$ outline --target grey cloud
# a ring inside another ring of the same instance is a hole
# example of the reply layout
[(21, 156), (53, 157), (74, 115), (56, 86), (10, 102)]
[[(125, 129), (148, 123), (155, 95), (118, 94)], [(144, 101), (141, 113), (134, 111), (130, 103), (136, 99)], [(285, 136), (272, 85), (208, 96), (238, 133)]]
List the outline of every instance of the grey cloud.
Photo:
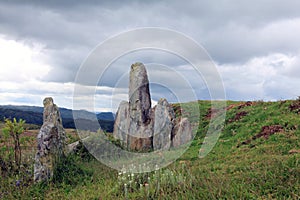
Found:
[(239, 62), (244, 62), (248, 60), (253, 57), (261, 56), (265, 56), (271, 53), (290, 53), (294, 54), (299, 52), (300, 49), (298, 43), (300, 42), (300, 38), (299, 36), (300, 30), (299, 26), (300, 22), (300, 18), (296, 19), (291, 19), (284, 21), (277, 21), (273, 23), (269, 24), (264, 27), (250, 29), (249, 27), (234, 25), (230, 25), (211, 34), (207, 41), (208, 50), (213, 53), (211, 53), (214, 59), (222, 63)]
[[(294, 0), (232, 1), (228, 0), (212, 1), (97, 1), (35, 1), (31, 0), (15, 2), (7, 0), (0, 2), (0, 34), (8, 38), (20, 41), (27, 44), (38, 43), (44, 46), (46, 56), (45, 60), (52, 68), (48, 75), (42, 79), (46, 81), (61, 82), (73, 82), (80, 65), (89, 54), (97, 45), (113, 35), (134, 28), (146, 26), (163, 27), (179, 31), (194, 39), (205, 47), (214, 60), (220, 65), (229, 64), (244, 63), (253, 58), (275, 53), (293, 54), (299, 57), (300, 30), (299, 26), (300, 22), (300, 1)], [(125, 89), (128, 84), (126, 76), (132, 63), (138, 61), (146, 63), (158, 63), (176, 67), (184, 64), (183, 60), (161, 53), (150, 52), (133, 53), (117, 60), (106, 72), (98, 85), (115, 87), (120, 79), (125, 79), (116, 86)], [(199, 81), (199, 77), (188, 75), (192, 88), (197, 89), (197, 95), (202, 97), (208, 94), (205, 84)], [(281, 73), (285, 76), (297, 79), (299, 74), (299, 61)], [(241, 98), (247, 94), (229, 87), (227, 91), (229, 98)], [(236, 83), (229, 72), (223, 76), (227, 83)], [(86, 84), (89, 85), (94, 73), (91, 71), (86, 73)], [(249, 92), (254, 95), (258, 87), (249, 87)], [(153, 88), (154, 96), (159, 93), (159, 89)], [(107, 49), (107, 54), (113, 53), (116, 49)], [(154, 76), (163, 77), (164, 73), (158, 73)], [(259, 82), (257, 77), (253, 76), (253, 81)], [(90, 63), (98, 67), (100, 63)], [(178, 84), (174, 78), (172, 84)], [(274, 93), (271, 87), (265, 87)], [(272, 96), (266, 92), (260, 93)]]
[[(298, 9), (300, 5), (299, 1), (267, 1), (252, 2), (215, 1), (211, 2), (191, 1), (188, 3), (180, 1), (155, 1), (151, 3), (147, 2), (131, 1), (124, 2), (120, 1), (62, 1), (25, 1), (14, 3), (10, 1), (2, 2), (1, 9), (1, 30), (8, 32), (21, 40), (28, 39), (38, 40), (46, 44), (48, 48), (60, 49), (61, 48), (73, 48), (77, 46), (85, 46), (92, 48), (99, 42), (113, 34), (132, 28), (143, 26), (161, 26), (176, 29), (191, 36), (204, 45), (211, 53), (216, 60), (229, 62), (234, 59), (236, 61), (239, 55), (244, 56), (252, 56), (259, 47), (253, 45), (253, 39), (248, 42), (243, 40), (247, 39), (242, 31), (241, 34), (238, 29), (244, 28), (247, 33), (264, 27), (269, 23), (280, 20), (296, 18), (300, 16)], [(257, 35), (253, 35), (254, 40)]]

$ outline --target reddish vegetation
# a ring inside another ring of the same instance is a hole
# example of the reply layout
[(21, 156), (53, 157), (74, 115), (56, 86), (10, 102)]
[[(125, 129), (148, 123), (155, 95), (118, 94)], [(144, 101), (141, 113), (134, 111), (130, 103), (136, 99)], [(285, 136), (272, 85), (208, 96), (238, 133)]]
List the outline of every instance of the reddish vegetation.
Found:
[[(251, 142), (252, 141), (262, 137), (266, 139), (268, 139), (270, 135), (273, 135), (275, 133), (284, 131), (284, 128), (280, 125), (273, 125), (269, 126), (263, 126), (261, 130), (261, 132), (254, 136), (252, 138), (245, 141), (240, 144), (243, 145), (250, 144)], [(236, 146), (238, 147), (241, 145)]]
[(209, 108), (207, 113), (205, 117), (207, 118), (205, 119), (210, 119), (216, 117), (220, 111), (219, 109), (213, 108)]
[(236, 107), (238, 107), (238, 109), (241, 109), (245, 107), (252, 106), (254, 103), (250, 101), (249, 101), (242, 103), (238, 104), (234, 104), (227, 106), (226, 110), (228, 110), (232, 109)]
[(230, 110), (236, 107), (238, 107), (238, 109), (241, 109), (248, 106), (252, 106), (254, 103), (250, 101), (249, 101), (242, 103), (238, 104), (234, 104), (227, 106), (226, 110)]
[[(207, 118), (205, 119), (208, 119), (216, 117), (219, 113), (223, 111), (224, 109), (209, 108), (207, 113), (205, 117)], [(234, 104), (230, 105), (225, 108), (227, 111), (232, 109), (236, 107), (238, 107), (238, 109), (241, 109), (248, 106), (252, 106), (254, 102), (248, 101), (240, 104)], [(233, 121), (239, 120), (239, 119), (247, 114), (246, 112), (239, 112), (241, 113), (237, 113), (236, 120)]]
[(25, 131), (24, 134), (23, 132), (21, 136), (24, 137), (37, 137), (37, 133), (28, 131)]
[(232, 105), (227, 106), (226, 110), (229, 110), (239, 105), (232, 104)]
[(294, 112), (298, 114), (300, 114), (300, 100), (295, 101), (297, 102), (292, 103), (289, 107), (290, 111)]
[(175, 114), (177, 117), (182, 115), (183, 111), (183, 110), (180, 105), (181, 104), (172, 104), (172, 107), (175, 113)]
[(246, 111), (244, 111), (236, 113), (235, 117), (233, 119), (229, 119), (228, 123), (229, 122), (230, 123), (235, 121), (239, 121), (240, 119), (248, 114)]
[(263, 137), (266, 139), (268, 139), (269, 136), (272, 135), (277, 132), (281, 132), (285, 129), (280, 125), (274, 125), (270, 126), (263, 126), (261, 132), (258, 134), (254, 136), (253, 137), (252, 139), (254, 140), (258, 138)]
[(289, 154), (295, 154), (300, 153), (300, 149), (291, 149), (289, 152)]
[[(27, 131), (27, 130), (25, 131), (20, 136), (20, 140), (25, 139), (25, 142), (21, 142), (21, 147), (22, 151), (27, 148), (31, 149), (36, 146), (36, 142), (37, 132), (33, 130)], [(4, 146), (9, 147), (13, 147), (14, 145), (12, 138), (9, 137), (7, 140), (0, 142), (0, 147)]]
[(245, 107), (252, 106), (253, 104), (253, 102), (249, 101), (246, 102), (238, 105), (238, 109), (241, 109)]

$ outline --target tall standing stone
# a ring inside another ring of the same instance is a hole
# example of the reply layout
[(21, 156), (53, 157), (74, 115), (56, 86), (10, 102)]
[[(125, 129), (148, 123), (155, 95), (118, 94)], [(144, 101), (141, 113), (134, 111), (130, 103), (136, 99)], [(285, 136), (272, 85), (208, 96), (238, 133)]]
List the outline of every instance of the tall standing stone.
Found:
[(152, 132), (151, 120), (149, 116), (151, 108), (151, 99), (149, 89), (149, 82), (145, 66), (141, 63), (136, 63), (131, 66), (129, 86), (129, 127), (127, 141), (129, 150), (142, 151), (148, 151), (152, 150)]
[(141, 124), (145, 124), (149, 123), (149, 112), (151, 108), (151, 99), (149, 89), (149, 82), (146, 69), (144, 65), (141, 63), (136, 63), (132, 65), (131, 66), (129, 85), (129, 100), (130, 118), (135, 121)]
[(45, 181), (49, 179), (53, 176), (53, 172), (56, 164), (59, 159), (64, 155), (65, 141), (66, 137), (65, 132), (62, 125), (62, 121), (58, 107), (53, 103), (53, 99), (50, 97), (44, 99), (43, 103), (44, 105), (43, 120), (43, 124), (41, 128), (37, 137), (37, 152), (35, 157), (34, 172), (34, 181), (38, 182), (41, 181)]

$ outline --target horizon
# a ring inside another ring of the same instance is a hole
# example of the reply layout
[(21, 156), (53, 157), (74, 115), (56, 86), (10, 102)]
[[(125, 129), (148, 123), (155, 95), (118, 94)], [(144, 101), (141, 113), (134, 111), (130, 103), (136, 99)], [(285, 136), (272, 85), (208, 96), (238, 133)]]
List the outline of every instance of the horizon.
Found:
[[(220, 101), (238, 102), (246, 102), (248, 101), (253, 102), (257, 102), (261, 101), (266, 102), (271, 102), (286, 101), (290, 101), (297, 100), (300, 96), (296, 97), (298, 98), (291, 99), (287, 99), (271, 100), (266, 101), (261, 99), (257, 100), (238, 100), (224, 99), (226, 100), (218, 99), (213, 100), (203, 99), (199, 99), (195, 101)], [(72, 108), (64, 107), (60, 106), (55, 103), (55, 99), (54, 98), (54, 102), (59, 108), (60, 109), (65, 109), (75, 111), (85, 111), (97, 114), (102, 113), (111, 113), (116, 114), (117, 111), (115, 112), (110, 111), (112, 110), (102, 111), (93, 111), (84, 109), (74, 110)], [(22, 104), (0, 104), (0, 106), (21, 106), (36, 107), (43, 108), (43, 105), (34, 105), (26, 104), (28, 105)], [(189, 101), (191, 102), (169, 102), (170, 104), (181, 103), (186, 103), (195, 102), (193, 101)], [(153, 105), (152, 103), (151, 107), (153, 107), (157, 104)], [(115, 109), (117, 110), (117, 108)]]

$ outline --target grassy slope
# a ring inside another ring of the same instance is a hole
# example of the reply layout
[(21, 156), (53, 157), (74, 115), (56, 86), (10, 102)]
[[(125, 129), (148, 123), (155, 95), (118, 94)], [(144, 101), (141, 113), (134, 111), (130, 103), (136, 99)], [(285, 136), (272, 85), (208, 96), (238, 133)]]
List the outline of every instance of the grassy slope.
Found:
[[(283, 102), (258, 102), (251, 106), (240, 109), (236, 107), (227, 112), (226, 120), (226, 124), (217, 144), (209, 155), (203, 159), (195, 161), (199, 166), (200, 171), (196, 170), (194, 173), (203, 177), (205, 173), (211, 174), (206, 185), (211, 185), (210, 189), (203, 189), (204, 197), (217, 197), (221, 198), (225, 196), (229, 198), (256, 198), (260, 197), (265, 198), (300, 198), (300, 155), (291, 155), (287, 152), (292, 149), (300, 149), (300, 120), (299, 115), (289, 111), (290, 100)], [(284, 128), (283, 132), (272, 135), (267, 139), (260, 138), (255, 140), (251, 140), (251, 143), (237, 147), (242, 142), (250, 139), (261, 131), (262, 127), (270, 125), (280, 125)], [(233, 119), (236, 113), (244, 111), (249, 113), (238, 121), (229, 123), (230, 119)], [(194, 149), (194, 152), (188, 153), (191, 156), (197, 153)]]
[[(66, 170), (62, 176), (64, 180), (58, 183), (53, 183), (46, 185), (36, 185), (20, 188), (5, 186), (5, 189), (13, 191), (4, 195), (9, 199), (21, 198), (26, 199), (39, 198), (54, 199), (122, 199), (126, 197), (134, 199), (179, 199), (278, 199), (300, 199), (300, 154), (289, 154), (290, 149), (300, 149), (300, 121), (299, 114), (289, 111), (289, 106), (293, 101), (271, 102), (256, 102), (251, 106), (240, 107), (234, 106), (227, 111), (225, 127), (214, 149), (204, 158), (198, 158), (198, 152), (209, 124), (209, 119), (205, 116), (210, 106), (210, 102), (200, 101), (200, 122), (196, 137), (188, 151), (176, 162), (172, 164), (166, 169), (160, 171), (163, 175), (168, 170), (173, 172), (175, 177), (174, 181), (160, 179), (160, 187), (151, 185), (148, 192), (132, 189), (125, 192), (118, 180), (117, 172), (102, 165), (95, 161), (83, 161), (76, 159), (76, 167), (63, 166)], [(254, 140), (250, 139), (262, 130), (262, 126), (279, 125), (283, 126), (283, 131), (269, 136), (268, 139), (260, 138)], [(236, 114), (243, 111), (247, 112), (247, 115), (236, 121), (232, 121)], [(241, 102), (227, 102), (227, 106), (241, 104)], [(184, 109), (194, 109), (187, 104)], [(247, 140), (251, 141), (244, 145), (240, 145)], [(7, 183), (3, 178), (1, 184)], [(148, 174), (152, 179), (154, 174)], [(80, 168), (83, 171), (75, 171)]]

